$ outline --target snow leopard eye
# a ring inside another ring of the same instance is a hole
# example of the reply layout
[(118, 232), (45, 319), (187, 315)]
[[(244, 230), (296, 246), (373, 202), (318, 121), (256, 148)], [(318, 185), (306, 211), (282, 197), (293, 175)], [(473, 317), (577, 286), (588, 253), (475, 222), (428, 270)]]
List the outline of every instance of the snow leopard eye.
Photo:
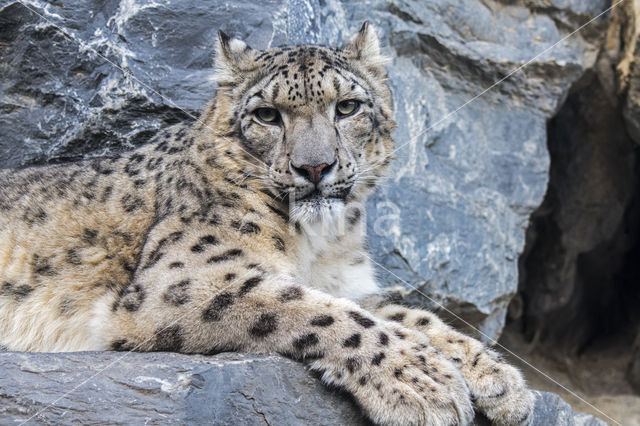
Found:
[(357, 112), (360, 106), (360, 102), (356, 100), (346, 100), (339, 102), (336, 106), (336, 114), (338, 118), (344, 118), (354, 114)]
[(281, 122), (281, 118), (280, 114), (276, 109), (272, 108), (259, 108), (255, 111), (255, 115), (259, 118), (258, 119), (264, 123), (272, 125), (276, 125)]

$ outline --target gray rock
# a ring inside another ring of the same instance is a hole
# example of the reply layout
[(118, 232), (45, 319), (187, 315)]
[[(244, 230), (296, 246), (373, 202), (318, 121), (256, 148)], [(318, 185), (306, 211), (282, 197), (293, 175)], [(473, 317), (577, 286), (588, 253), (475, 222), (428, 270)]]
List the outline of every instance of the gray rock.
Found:
[(552, 393), (536, 391), (536, 401), (534, 411), (533, 425), (541, 425), (558, 426), (563, 425), (572, 426), (576, 425), (583, 426), (603, 426), (607, 424), (599, 419), (587, 414), (574, 412), (568, 403), (558, 396)]
[(193, 356), (171, 353), (106, 353), (43, 354), (21, 353), (0, 353), (0, 423), (5, 424), (33, 420), (37, 423), (128, 424), (154, 424), (171, 422), (194, 424), (276, 424), (291, 425), (314, 424), (363, 424), (364, 420), (356, 406), (336, 391), (328, 390), (300, 364), (280, 356), (258, 355), (222, 354), (213, 357)]
[[(54, 354), (14, 353), (0, 353), (0, 424), (14, 424), (29, 420), (38, 424), (163, 424), (167, 423), (194, 424), (363, 425), (368, 424), (355, 404), (338, 391), (325, 388), (302, 364), (274, 355), (222, 354), (211, 357), (170, 353), (117, 353), (113, 352)], [(537, 398), (533, 425), (600, 425), (605, 424), (590, 416), (573, 412), (567, 403), (555, 394), (536, 392)], [(477, 418), (476, 425), (487, 424), (486, 420)]]
[(529, 215), (542, 202), (550, 166), (546, 145), (546, 120), (555, 113), (572, 83), (593, 65), (598, 47), (600, 21), (549, 50), (560, 39), (606, 7), (606, 0), (525, 1), (522, 5), (490, 0), (370, 1), (365, 8), (356, 1), (275, 0), (266, 7), (255, 2), (148, 1), (74, 1), (63, 4), (31, 0), (28, 10), (22, 2), (0, 1), (0, 135), (0, 168), (110, 154), (142, 144), (161, 127), (180, 120), (192, 120), (216, 89), (210, 79), (215, 32), (220, 29), (245, 39), (256, 48), (289, 43), (342, 44), (367, 19), (378, 27), (387, 54), (393, 59), (389, 68), (398, 125), (395, 135), (398, 145), (392, 176), (370, 201), (368, 221), (373, 258), (379, 265), (379, 277), (385, 285), (402, 285), (406, 299), (437, 309), (441, 303), (481, 328), (485, 339), (497, 337), (503, 325), (507, 304), (517, 288), (517, 258), (522, 251)]

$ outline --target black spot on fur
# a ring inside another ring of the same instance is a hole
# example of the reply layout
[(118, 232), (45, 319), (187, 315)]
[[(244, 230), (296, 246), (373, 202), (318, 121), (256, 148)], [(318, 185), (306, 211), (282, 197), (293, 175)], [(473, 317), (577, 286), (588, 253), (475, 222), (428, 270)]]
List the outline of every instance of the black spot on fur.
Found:
[(351, 357), (346, 359), (346, 366), (350, 373), (352, 373), (352, 374), (356, 371), (361, 367), (361, 362), (359, 358)]
[(134, 349), (134, 345), (129, 342), (128, 340), (124, 339), (120, 339), (113, 341), (109, 346), (110, 350), (117, 351), (127, 351), (132, 350)]
[(481, 351), (474, 356), (474, 359), (472, 363), (472, 367), (476, 367), (482, 354)]
[(124, 256), (121, 256), (119, 260), (122, 267), (124, 271), (126, 271), (131, 277), (135, 269), (135, 263), (131, 261), (131, 260)]
[(67, 250), (65, 258), (66, 262), (73, 265), (80, 265), (81, 261), (80, 257), (77, 252), (78, 249), (74, 248)]
[(399, 312), (395, 314), (388, 317), (389, 320), (393, 321), (402, 322), (404, 319), (406, 315), (406, 314), (402, 312)]
[(50, 262), (50, 258), (44, 257), (34, 254), (32, 262), (32, 270), (34, 274), (44, 276), (53, 276), (57, 274), (57, 271), (51, 266)]
[(294, 340), (293, 345), (297, 350), (302, 350), (311, 346), (313, 346), (319, 343), (319, 339), (316, 333), (308, 333), (299, 337)]
[(284, 252), (286, 251), (285, 243), (283, 239), (279, 236), (275, 235), (271, 237), (274, 241), (274, 245), (277, 250)]
[(47, 214), (42, 207), (36, 206), (32, 206), (27, 208), (23, 216), (23, 220), (30, 226), (34, 224), (43, 224), (47, 218)]
[(380, 352), (374, 356), (371, 362), (372, 362), (373, 365), (379, 365), (386, 356), (384, 352)]
[(215, 256), (212, 257), (207, 260), (207, 263), (217, 263), (234, 259), (243, 255), (243, 254), (242, 250), (238, 249), (231, 249), (219, 255)]
[(163, 296), (164, 301), (169, 304), (176, 306), (182, 305), (186, 303), (191, 299), (187, 292), (188, 288), (191, 284), (191, 280), (184, 280), (177, 283), (170, 285), (167, 289)]
[(215, 236), (211, 235), (207, 235), (200, 238), (197, 244), (191, 247), (191, 251), (197, 253), (202, 252), (205, 250), (205, 246), (210, 245), (215, 245), (220, 244), (218, 240)]
[(398, 378), (402, 375), (402, 369), (400, 368), (395, 368), (394, 371), (394, 375), (397, 379)]
[(374, 326), (375, 322), (372, 320), (366, 317), (355, 311), (350, 311), (348, 314), (354, 321), (360, 325), (365, 328), (369, 328)]
[(13, 290), (13, 294), (16, 299), (17, 300), (21, 300), (30, 295), (34, 288), (29, 285), (25, 284), (20, 284), (22, 285), (16, 286)]
[(161, 157), (153, 157), (149, 159), (146, 166), (147, 170), (154, 170), (163, 162), (163, 158)]
[(231, 225), (234, 228), (243, 234), (255, 234), (260, 233), (261, 229), (258, 225), (253, 222), (247, 222), (233, 221)]
[(183, 262), (173, 262), (168, 265), (169, 269), (177, 269), (185, 267)]
[(134, 177), (140, 173), (140, 163), (144, 160), (145, 156), (137, 153), (132, 155), (127, 163), (124, 168), (125, 173), (127, 173), (130, 177)]
[(359, 380), (359, 384), (362, 386), (366, 385), (366, 384), (368, 380), (369, 379), (365, 376), (362, 376)]
[[(304, 354), (303, 358), (305, 361), (309, 361), (316, 360), (324, 358), (325, 354), (321, 352), (314, 352), (316, 353), (312, 353)], [(320, 377), (322, 377), (322, 374), (320, 374)]]
[(34, 289), (30, 286), (25, 284), (21, 285), (17, 285), (13, 283), (9, 282), (4, 282), (0, 290), (0, 294), (9, 297), (13, 297), (15, 301), (20, 301), (29, 295)]
[(347, 220), (350, 226), (354, 226), (355, 225), (359, 222), (362, 215), (362, 213), (360, 209), (355, 208), (351, 211), (350, 212), (347, 217)]
[(406, 335), (400, 331), (398, 330), (397, 329), (394, 333), (399, 339), (404, 340), (406, 337)]
[(238, 199), (242, 198), (238, 194), (234, 193), (226, 193), (217, 189), (216, 194), (217, 192), (216, 202), (221, 205), (225, 207), (237, 207), (239, 203), (238, 204)]
[(123, 196), (121, 200), (121, 204), (126, 213), (131, 213), (143, 207), (144, 207), (144, 202), (141, 198), (132, 196), (131, 194), (126, 194), (128, 195)]
[(255, 324), (253, 324), (249, 330), (249, 333), (254, 336), (262, 338), (273, 332), (277, 329), (277, 316), (273, 313), (263, 313)]
[(99, 174), (104, 175), (109, 175), (113, 174), (114, 170), (109, 168), (108, 168), (107, 164), (109, 164), (105, 161), (103, 162), (99, 160), (95, 160), (91, 162), (91, 168), (96, 172)]
[(82, 235), (81, 239), (85, 242), (92, 245), (96, 243), (96, 239), (98, 235), (98, 231), (97, 230), (85, 228)]
[(106, 186), (104, 190), (102, 195), (100, 198), (100, 202), (105, 203), (110, 197), (113, 191), (113, 187), (111, 186)]
[(257, 271), (264, 274), (266, 272), (260, 265), (256, 263), (251, 263), (253, 264), (249, 264), (245, 267), (248, 269), (256, 270)]
[(232, 293), (225, 292), (218, 295), (212, 300), (208, 306), (203, 312), (202, 317), (204, 322), (213, 322), (218, 321), (222, 318), (222, 314), (225, 309), (232, 305), (234, 301)]
[(389, 338), (387, 334), (383, 332), (380, 332), (379, 337), (379, 344), (383, 346), (387, 346), (389, 341)]
[(234, 273), (227, 273), (224, 278), (225, 281), (230, 281), (236, 278), (237, 275)]
[(238, 292), (238, 296), (241, 297), (248, 293), (249, 292), (263, 281), (264, 280), (260, 277), (254, 277), (247, 279), (242, 285)]
[(430, 323), (430, 319), (426, 317), (421, 317), (423, 318), (419, 318), (416, 322), (416, 326), (425, 326), (429, 324)]
[(355, 333), (348, 338), (344, 340), (343, 345), (343, 347), (353, 348), (357, 348), (360, 346), (361, 342), (361, 336), (359, 333)]
[(199, 241), (199, 244), (206, 245), (216, 245), (219, 243), (216, 237), (212, 235), (206, 235), (202, 237), (201, 237)]
[(160, 246), (150, 253), (150, 254), (148, 259), (146, 263), (143, 267), (143, 269), (147, 269), (151, 267), (161, 260), (161, 259), (165, 254), (164, 252), (160, 251)]
[(166, 242), (172, 244), (177, 242), (182, 238), (183, 234), (183, 232), (181, 231), (177, 231), (173, 232), (166, 237)]
[(114, 305), (113, 310), (116, 311), (120, 305), (124, 307), (128, 312), (134, 312), (138, 310), (146, 297), (146, 293), (143, 287), (139, 284), (131, 284), (122, 290), (119, 298)]
[(69, 297), (64, 297), (60, 302), (58, 306), (58, 311), (61, 316), (69, 316), (75, 312), (75, 305), (73, 300)]
[(310, 321), (310, 325), (314, 326), (325, 327), (332, 325), (334, 323), (334, 319), (332, 316), (326, 315), (320, 315), (315, 317)]
[(158, 328), (155, 333), (155, 342), (153, 348), (154, 351), (178, 352), (182, 349), (183, 343), (183, 336), (182, 327), (179, 325), (170, 325), (172, 326)]
[(137, 154), (133, 154), (130, 158), (130, 162), (134, 163), (138, 163), (142, 162), (143, 159), (144, 161), (145, 156), (144, 154), (140, 154), (136, 153)]
[(302, 299), (304, 293), (301, 287), (293, 285), (289, 287), (282, 291), (279, 298), (281, 302), (285, 302), (289, 301)]

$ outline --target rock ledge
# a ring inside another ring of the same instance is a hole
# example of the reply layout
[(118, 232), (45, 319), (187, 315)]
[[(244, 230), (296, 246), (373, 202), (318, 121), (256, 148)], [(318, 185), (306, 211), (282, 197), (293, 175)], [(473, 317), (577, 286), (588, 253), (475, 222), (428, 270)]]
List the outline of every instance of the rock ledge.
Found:
[[(225, 353), (214, 356), (187, 355), (172, 353), (139, 353), (93, 352), (52, 354), (3, 352), (0, 358), (0, 424), (12, 424), (29, 420), (46, 424), (72, 423), (89, 424), (138, 424), (174, 422), (192, 424), (257, 424), (299, 425), (308, 424), (341, 425), (363, 425), (368, 423), (353, 402), (344, 393), (326, 388), (301, 364), (277, 355), (264, 355)], [(534, 425), (601, 425), (605, 423), (585, 414), (576, 413), (558, 395), (537, 391), (537, 397)], [(489, 423), (477, 418), (476, 424), (483, 425)]]

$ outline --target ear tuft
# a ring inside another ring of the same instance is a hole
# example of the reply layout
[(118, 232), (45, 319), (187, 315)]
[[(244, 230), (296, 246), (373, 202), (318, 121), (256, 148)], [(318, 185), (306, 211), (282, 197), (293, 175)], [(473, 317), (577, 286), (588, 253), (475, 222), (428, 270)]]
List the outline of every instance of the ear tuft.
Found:
[(218, 40), (220, 44), (220, 46), (226, 51), (230, 50), (229, 49), (229, 45), (230, 37), (225, 33), (221, 30), (219, 30), (218, 33)]
[(365, 21), (359, 31), (351, 40), (344, 49), (346, 54), (353, 59), (360, 62), (370, 71), (379, 76), (384, 77), (386, 74), (384, 67), (390, 60), (381, 54), (379, 40), (374, 28), (368, 21)]
[(234, 84), (241, 78), (243, 73), (247, 73), (252, 71), (256, 68), (255, 59), (257, 52), (242, 41), (234, 38), (229, 37), (225, 32), (219, 30), (215, 58), (215, 69), (216, 67), (215, 79), (219, 85)]
[(368, 21), (365, 21), (359, 31), (351, 40), (347, 45), (344, 50), (354, 59), (363, 61), (367, 65), (376, 67), (378, 66), (382, 66), (387, 62), (387, 58), (381, 55), (379, 40), (373, 27)]

